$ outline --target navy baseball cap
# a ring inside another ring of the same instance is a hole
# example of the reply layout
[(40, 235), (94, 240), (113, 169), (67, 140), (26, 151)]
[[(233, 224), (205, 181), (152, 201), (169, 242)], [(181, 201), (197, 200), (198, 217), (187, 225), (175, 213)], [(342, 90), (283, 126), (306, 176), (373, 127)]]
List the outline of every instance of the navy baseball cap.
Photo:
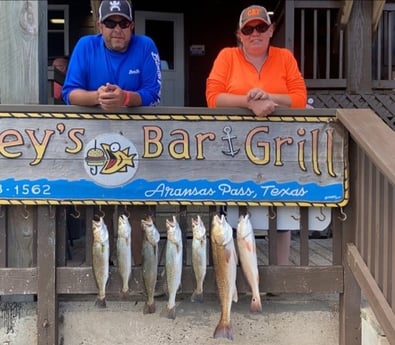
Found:
[(103, 0), (99, 8), (99, 21), (102, 22), (109, 17), (114, 15), (118, 15), (123, 17), (130, 21), (134, 20), (133, 19), (132, 14), (132, 9), (130, 4), (129, 1), (125, 0), (109, 0), (111, 1)]

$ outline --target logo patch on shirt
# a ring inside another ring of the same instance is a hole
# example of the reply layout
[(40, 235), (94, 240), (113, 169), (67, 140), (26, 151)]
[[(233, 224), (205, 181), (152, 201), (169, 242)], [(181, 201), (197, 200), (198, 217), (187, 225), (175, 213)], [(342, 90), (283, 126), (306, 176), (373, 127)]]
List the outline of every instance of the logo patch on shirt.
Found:
[(129, 69), (128, 75), (129, 73), (129, 75), (136, 74), (140, 74), (140, 70), (138, 69), (132, 70), (134, 69)]

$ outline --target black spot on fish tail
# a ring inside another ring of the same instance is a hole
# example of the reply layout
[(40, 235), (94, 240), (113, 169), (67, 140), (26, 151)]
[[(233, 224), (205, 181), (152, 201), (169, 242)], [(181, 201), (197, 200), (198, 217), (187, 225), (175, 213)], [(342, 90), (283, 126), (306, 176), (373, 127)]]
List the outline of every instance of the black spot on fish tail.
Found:
[(198, 293), (195, 291), (194, 291), (191, 297), (191, 302), (198, 303), (203, 303), (204, 301), (203, 293)]
[(156, 307), (155, 303), (152, 303), (151, 305), (146, 302), (144, 306), (143, 313), (146, 314), (151, 314), (155, 313), (156, 309)]
[(106, 308), (106, 301), (104, 297), (103, 299), (97, 298), (95, 302), (95, 306), (99, 308)]
[(256, 298), (252, 298), (250, 306), (250, 311), (253, 313), (261, 313), (262, 311), (262, 307), (261, 300)]
[(214, 332), (213, 338), (226, 338), (230, 340), (233, 340), (233, 332), (231, 324), (227, 322), (221, 321), (220, 321), (217, 326)]
[(169, 309), (167, 309), (167, 318), (172, 319), (174, 320), (176, 317), (176, 307), (174, 306), (173, 308)]

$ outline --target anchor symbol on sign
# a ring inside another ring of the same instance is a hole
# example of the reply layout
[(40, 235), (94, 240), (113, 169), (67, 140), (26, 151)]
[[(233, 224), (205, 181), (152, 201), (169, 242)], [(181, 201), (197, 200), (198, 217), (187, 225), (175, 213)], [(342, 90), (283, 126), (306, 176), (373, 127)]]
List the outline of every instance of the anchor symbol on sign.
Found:
[(223, 152), (226, 156), (227, 155), (234, 157), (240, 150), (240, 149), (235, 150), (233, 146), (233, 141), (231, 141), (237, 137), (235, 136), (231, 136), (231, 134), (232, 130), (230, 126), (225, 126), (227, 127), (224, 127), (223, 131), (226, 135), (227, 136), (223, 136), (221, 139), (228, 142), (229, 150), (227, 151), (222, 150), (222, 154)]

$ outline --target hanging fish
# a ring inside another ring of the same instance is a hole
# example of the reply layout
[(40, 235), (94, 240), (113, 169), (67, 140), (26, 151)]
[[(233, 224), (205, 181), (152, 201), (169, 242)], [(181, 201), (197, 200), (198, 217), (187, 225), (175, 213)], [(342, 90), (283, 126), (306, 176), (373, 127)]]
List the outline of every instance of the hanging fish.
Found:
[(176, 316), (176, 309), (175, 304), (176, 294), (181, 284), (183, 254), (182, 231), (174, 215), (171, 220), (167, 219), (166, 220), (167, 237), (166, 248), (166, 260), (165, 264), (167, 285), (168, 289), (167, 317), (174, 320)]
[(132, 260), (131, 237), (131, 233), (132, 229), (127, 215), (123, 214), (118, 216), (117, 246), (117, 268), (122, 280), (121, 296), (126, 297), (129, 290), (129, 281), (131, 276), (132, 266)]
[(196, 282), (196, 287), (191, 297), (191, 302), (203, 302), (203, 288), (204, 280), (206, 275), (207, 267), (207, 250), (206, 229), (204, 224), (199, 215), (195, 216), (197, 217), (192, 217), (192, 222), (191, 220), (193, 237), (192, 242), (192, 266), (194, 271)]
[(262, 307), (259, 289), (259, 274), (257, 261), (256, 244), (254, 233), (249, 214), (239, 216), (237, 228), (237, 244), (241, 267), (245, 277), (251, 289), (252, 295), (250, 307), (251, 312), (262, 312)]
[(151, 216), (149, 216), (145, 219), (141, 219), (141, 223), (144, 235), (142, 246), (142, 260), (143, 280), (147, 297), (143, 312), (144, 314), (151, 313), (155, 313), (156, 309), (154, 298), (156, 283), (157, 283), (158, 265), (158, 245), (160, 238), (160, 234), (153, 221)]
[(95, 280), (98, 289), (98, 293), (97, 298), (95, 305), (102, 308), (106, 308), (106, 287), (109, 276), (109, 235), (108, 230), (103, 217), (100, 217), (99, 220), (93, 219), (92, 222), (93, 239), (92, 252), (92, 267)]
[(238, 261), (236, 250), (233, 238), (233, 229), (226, 220), (224, 215), (214, 215), (212, 222), (211, 237), (214, 269), (218, 293), (221, 306), (221, 317), (214, 332), (214, 338), (226, 338), (233, 341), (233, 331), (231, 321), (231, 311), (232, 301), (237, 303), (238, 299), (236, 284), (237, 265)]

